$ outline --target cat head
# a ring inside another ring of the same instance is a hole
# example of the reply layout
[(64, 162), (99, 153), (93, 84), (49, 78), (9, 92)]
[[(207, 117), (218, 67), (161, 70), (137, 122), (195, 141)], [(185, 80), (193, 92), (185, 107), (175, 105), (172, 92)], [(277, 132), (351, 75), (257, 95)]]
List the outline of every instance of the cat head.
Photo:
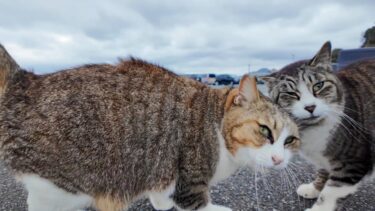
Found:
[(233, 89), (229, 94), (226, 101), (224, 118), (222, 124), (222, 130), (227, 148), (237, 161), (245, 165), (258, 165), (268, 167), (274, 167), (281, 168), (286, 167), (293, 151), (297, 150), (300, 144), (298, 129), (293, 120), (289, 118), (288, 114), (280, 109), (268, 99), (259, 93), (256, 84), (256, 79), (245, 75), (240, 82), (239, 88)]
[(328, 118), (330, 118), (339, 112), (342, 107), (344, 99), (340, 81), (336, 77), (332, 72), (331, 59), (331, 46), (330, 42), (326, 42), (314, 57), (310, 60), (296, 62), (285, 67), (278, 72), (266, 77), (262, 77), (261, 80), (265, 81), (268, 87), (269, 95), (273, 101), (292, 115), (292, 116), (302, 128), (314, 125), (318, 125)]

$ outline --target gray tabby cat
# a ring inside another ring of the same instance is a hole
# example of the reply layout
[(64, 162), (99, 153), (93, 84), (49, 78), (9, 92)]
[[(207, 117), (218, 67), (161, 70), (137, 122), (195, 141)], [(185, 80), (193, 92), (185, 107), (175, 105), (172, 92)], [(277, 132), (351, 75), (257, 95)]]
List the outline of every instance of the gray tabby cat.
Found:
[(173, 207), (183, 210), (225, 211), (231, 209), (211, 204), (209, 194), (209, 187), (219, 181), (226, 178), (242, 166), (262, 165), (268, 167), (286, 167), (292, 152), (299, 146), (298, 129), (287, 113), (280, 110), (257, 91), (255, 78), (243, 77), (238, 88), (213, 89), (193, 80), (178, 76), (161, 67), (134, 59), (123, 61), (116, 65), (87, 65), (46, 75), (38, 75), (22, 70), (1, 46), (0, 51), (0, 85), (2, 92), (0, 100), (0, 153), (1, 159), (24, 185), (28, 191), (27, 205), (31, 211), (72, 210), (90, 206), (94, 206), (101, 211), (118, 211), (125, 208), (139, 197), (147, 196), (156, 210), (167, 210)]
[(337, 200), (355, 192), (361, 180), (373, 173), (375, 150), (375, 142), (374, 138), (375, 130), (375, 60), (362, 61), (354, 64), (336, 73), (332, 73), (331, 60), (331, 44), (327, 41), (313, 59), (309, 61), (301, 61), (288, 65), (278, 72), (262, 79), (267, 82), (269, 89), (269, 94), (273, 101), (278, 104), (292, 115), (300, 126), (302, 143), (301, 147), (303, 155), (315, 164), (320, 169), (314, 182), (302, 185), (296, 190), (299, 195), (306, 198), (319, 198), (310, 210), (329, 211), (335, 209)]

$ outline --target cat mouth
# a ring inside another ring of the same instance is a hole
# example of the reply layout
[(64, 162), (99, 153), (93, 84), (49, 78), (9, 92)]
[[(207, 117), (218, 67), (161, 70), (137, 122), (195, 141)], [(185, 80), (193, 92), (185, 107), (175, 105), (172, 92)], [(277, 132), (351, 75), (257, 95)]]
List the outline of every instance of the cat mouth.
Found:
[(300, 119), (299, 120), (300, 124), (304, 126), (307, 126), (316, 125), (320, 123), (324, 120), (324, 117), (322, 116), (309, 116), (311, 117)]
[(303, 120), (312, 121), (317, 120), (323, 117), (321, 116), (309, 116), (311, 117), (300, 119)]

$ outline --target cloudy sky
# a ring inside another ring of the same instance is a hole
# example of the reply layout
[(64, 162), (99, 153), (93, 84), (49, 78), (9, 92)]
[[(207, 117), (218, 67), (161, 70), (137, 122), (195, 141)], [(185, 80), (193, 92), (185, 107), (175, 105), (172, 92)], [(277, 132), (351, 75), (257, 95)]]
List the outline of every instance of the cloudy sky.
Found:
[(0, 2), (0, 41), (21, 65), (38, 73), (45, 73), (86, 63), (116, 63), (120, 57), (135, 56), (159, 64), (179, 73), (206, 73), (211, 72), (222, 73), (241, 74), (251, 70), (256, 70), (262, 67), (279, 68), (294, 60), (311, 57), (326, 40), (331, 40), (334, 48), (355, 48), (360, 46), (363, 32), (371, 26), (375, 25), (375, 2), (371, 0), (343, 0), (339, 1), (319, 0), (310, 1), (294, 0), (245, 0), (227, 1), (193, 0), (187, 1), (165, 0), (136, 0), (114, 1), (89, 0), (85, 1), (43, 1), (39, 0), (29, 1), (14, 0)]

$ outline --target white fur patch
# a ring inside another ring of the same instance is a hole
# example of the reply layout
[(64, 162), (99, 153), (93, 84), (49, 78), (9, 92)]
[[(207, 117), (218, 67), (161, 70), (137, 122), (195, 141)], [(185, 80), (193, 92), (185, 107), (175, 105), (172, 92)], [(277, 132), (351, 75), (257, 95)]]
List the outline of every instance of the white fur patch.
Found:
[[(337, 201), (338, 199), (343, 198), (357, 191), (359, 185), (357, 184), (353, 186), (341, 186), (343, 187), (330, 186), (326, 185), (323, 189), (317, 201), (313, 206), (311, 209), (306, 209), (309, 211), (334, 211), (336, 207)], [(331, 181), (327, 181), (328, 184)]]
[(232, 209), (222, 206), (218, 205), (214, 205), (211, 203), (210, 203), (205, 207), (197, 210), (200, 211), (232, 211)]
[(71, 211), (81, 209), (88, 207), (93, 204), (93, 198), (85, 194), (73, 194), (66, 191), (58, 187), (48, 180), (40, 177), (34, 174), (30, 174), (26, 175), (22, 175), (19, 179), (25, 186), (28, 192), (28, 196), (27, 201), (29, 211)]
[(297, 190), (297, 194), (302, 197), (305, 198), (310, 199), (314, 199), (318, 197), (320, 193), (320, 191), (316, 189), (312, 181), (311, 183), (305, 184), (300, 185)]
[(304, 157), (319, 168), (323, 168), (330, 171), (330, 166), (329, 162), (327, 158), (323, 156), (323, 153), (326, 148), (326, 146), (331, 137), (331, 131), (337, 126), (338, 122), (337, 118), (333, 117), (327, 116), (324, 121), (321, 125), (312, 127), (310, 128), (306, 128), (301, 135), (301, 148), (302, 156)]
[(214, 185), (218, 182), (227, 178), (240, 168), (240, 166), (235, 160), (235, 159), (226, 147), (224, 138), (219, 130), (220, 129), (216, 129), (217, 132), (219, 144), (219, 160), (213, 177), (210, 182), (210, 185)]
[(174, 207), (174, 203), (172, 199), (170, 197), (173, 193), (175, 189), (175, 182), (173, 182), (170, 186), (161, 192), (151, 191), (147, 193), (147, 194), (154, 209), (159, 210), (168, 210)]

